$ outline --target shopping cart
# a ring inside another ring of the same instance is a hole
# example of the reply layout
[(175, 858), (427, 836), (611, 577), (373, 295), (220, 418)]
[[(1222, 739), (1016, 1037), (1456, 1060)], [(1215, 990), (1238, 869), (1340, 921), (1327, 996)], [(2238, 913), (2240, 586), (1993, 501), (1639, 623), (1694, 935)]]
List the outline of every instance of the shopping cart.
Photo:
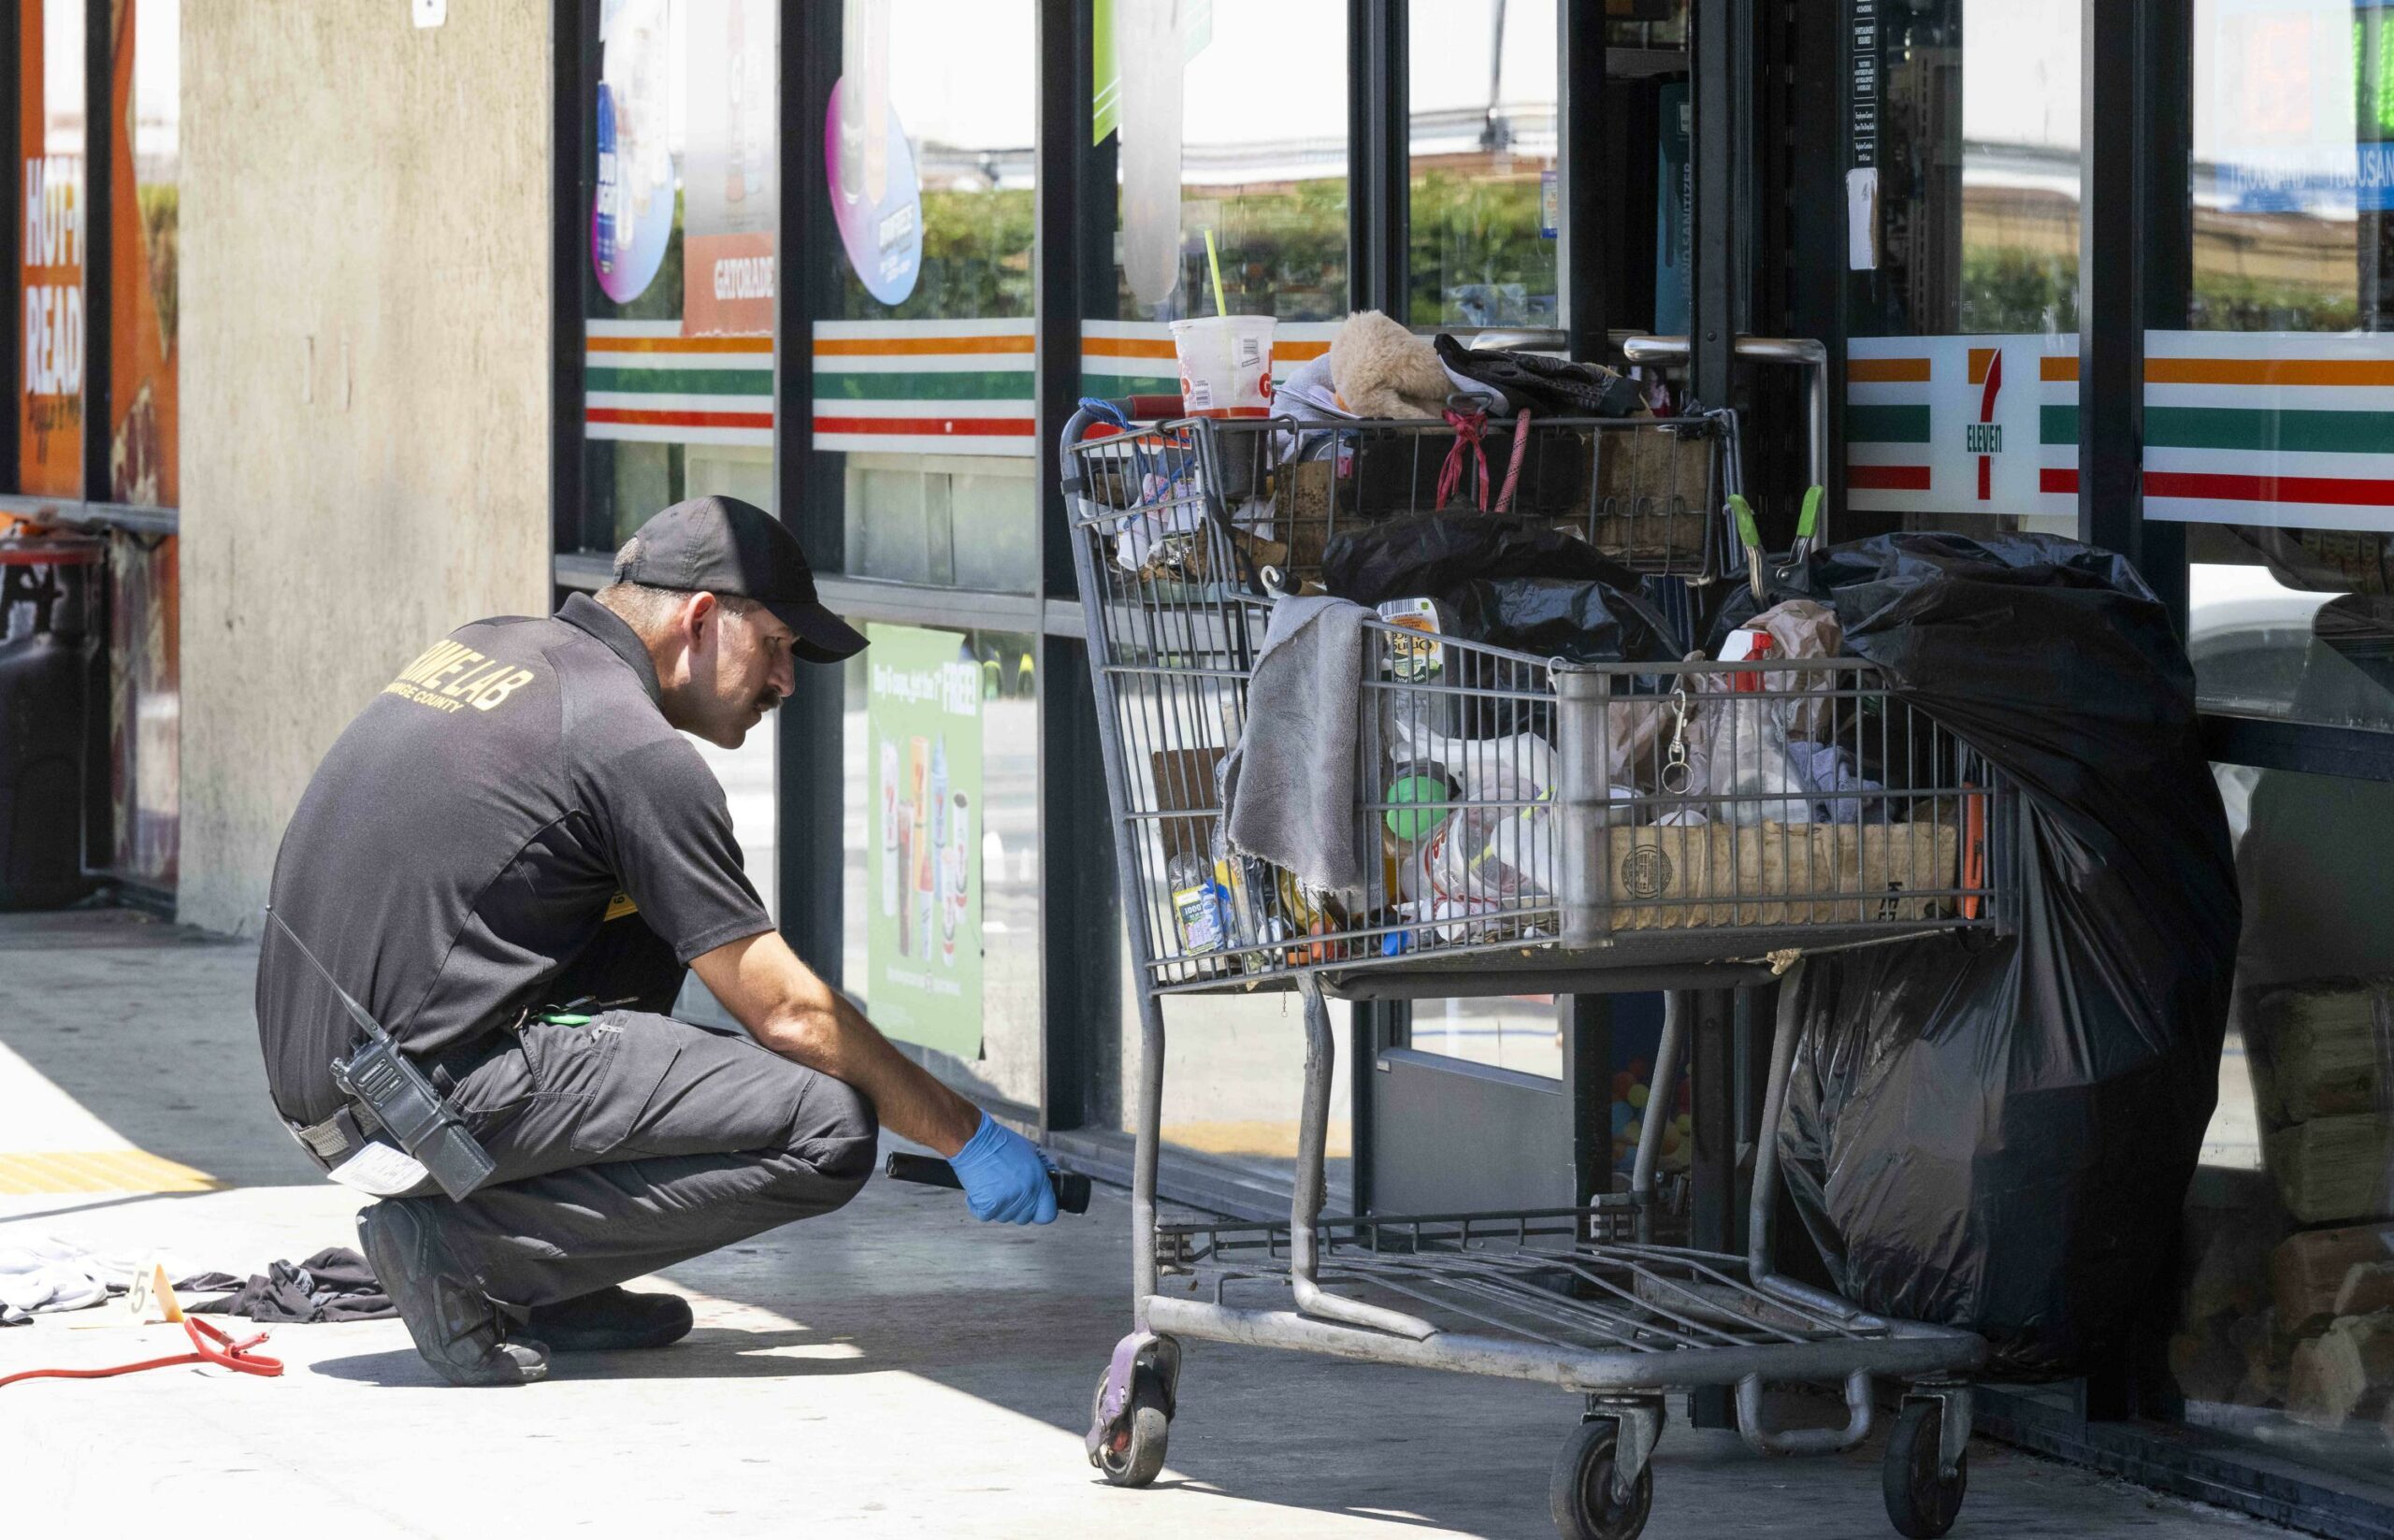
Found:
[[(1925, 937), (2008, 931), (2017, 885), (2014, 796), (1999, 772), (1855, 658), (1577, 665), (1367, 619), (1357, 702), (1321, 730), (1354, 737), (1352, 836), (1367, 882), (1339, 900), (1231, 848), (1223, 833), (1223, 761), (1244, 731), (1255, 658), (1278, 595), (1299, 592), (1382, 519), (1456, 506), (1507, 510), (1584, 538), (1665, 590), (1736, 576), (1743, 554), (1723, 506), (1736, 486), (1735, 418), (1542, 421), (1494, 435), (1471, 423), (1170, 421), (1176, 402), (1086, 403), (1064, 434), (1065, 475), (1120, 871), (1140, 978), (1142, 1049), (1133, 1185), (1133, 1325), (1097, 1387), (1088, 1451), (1111, 1483), (1142, 1486), (1161, 1469), (1187, 1338), (1539, 1381), (1585, 1395), (1584, 1417), (1555, 1464), (1551, 1504), (1564, 1534), (1622, 1540), (1644, 1526), (1666, 1388), (1733, 1387), (1738, 1428), (1757, 1451), (1842, 1451), (1869, 1432), (1874, 1376), (1907, 1383), (1883, 1475), (1890, 1518), (1906, 1535), (1941, 1535), (1962, 1501), (1978, 1336), (1877, 1316), (1773, 1272), (1776, 1130), (1788, 1089), (1805, 957)], [(1327, 1218), (1321, 1214), (1333, 1044), (1325, 999), (1672, 990), (1648, 1109), (1671, 1106), (1689, 1032), (1679, 991), (1777, 983), (1780, 1001), (1744, 1258), (1656, 1241), (1663, 1115), (1643, 1119), (1630, 1187), (1567, 1210)], [(1303, 997), (1306, 1058), (1291, 1216), (1284, 1224), (1158, 1224), (1156, 1199), (1166, 996), (1292, 988)], [(1781, 1431), (1765, 1422), (1767, 1382), (1843, 1381), (1844, 1427)]]

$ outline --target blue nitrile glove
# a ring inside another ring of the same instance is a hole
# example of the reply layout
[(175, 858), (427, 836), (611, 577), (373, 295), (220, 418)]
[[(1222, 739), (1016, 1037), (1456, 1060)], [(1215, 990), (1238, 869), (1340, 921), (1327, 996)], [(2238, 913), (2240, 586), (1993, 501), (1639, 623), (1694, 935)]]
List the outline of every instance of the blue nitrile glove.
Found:
[(1032, 1143), (984, 1115), (974, 1134), (949, 1162), (963, 1187), (971, 1212), (979, 1220), (1017, 1224), (1052, 1222), (1058, 1214), (1056, 1197), (1047, 1164)]

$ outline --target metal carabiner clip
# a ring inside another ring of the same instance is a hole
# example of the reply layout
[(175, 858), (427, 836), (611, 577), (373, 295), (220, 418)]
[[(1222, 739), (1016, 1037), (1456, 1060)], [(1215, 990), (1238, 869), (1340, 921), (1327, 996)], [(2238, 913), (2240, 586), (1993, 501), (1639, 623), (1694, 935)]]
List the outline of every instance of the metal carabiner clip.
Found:
[(1692, 773), (1685, 739), (1691, 706), (1689, 696), (1683, 683), (1673, 686), (1675, 719), (1672, 735), (1659, 776), (1660, 788), (1666, 795), (1681, 796), (1687, 793), (1692, 783)]

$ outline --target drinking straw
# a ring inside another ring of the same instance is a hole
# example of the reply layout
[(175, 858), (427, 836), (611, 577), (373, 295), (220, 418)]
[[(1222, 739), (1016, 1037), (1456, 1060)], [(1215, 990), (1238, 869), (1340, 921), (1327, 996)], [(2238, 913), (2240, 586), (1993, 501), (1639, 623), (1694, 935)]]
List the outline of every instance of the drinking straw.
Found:
[(1218, 254), (1215, 233), (1209, 226), (1204, 233), (1209, 269), (1218, 316), (1226, 314), (1226, 307)]

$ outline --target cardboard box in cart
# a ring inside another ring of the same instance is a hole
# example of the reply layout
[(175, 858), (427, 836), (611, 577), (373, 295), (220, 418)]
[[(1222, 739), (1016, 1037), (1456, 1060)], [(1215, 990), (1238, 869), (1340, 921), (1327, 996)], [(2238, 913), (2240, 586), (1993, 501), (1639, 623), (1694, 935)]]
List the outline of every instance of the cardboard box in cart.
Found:
[(1941, 918), (1953, 915), (1956, 900), (1949, 890), (1961, 885), (1959, 833), (1950, 822), (1923, 820), (1908, 824), (1764, 824), (1743, 827), (1724, 823), (1616, 828), (1607, 831), (1612, 929), (1884, 922)]

